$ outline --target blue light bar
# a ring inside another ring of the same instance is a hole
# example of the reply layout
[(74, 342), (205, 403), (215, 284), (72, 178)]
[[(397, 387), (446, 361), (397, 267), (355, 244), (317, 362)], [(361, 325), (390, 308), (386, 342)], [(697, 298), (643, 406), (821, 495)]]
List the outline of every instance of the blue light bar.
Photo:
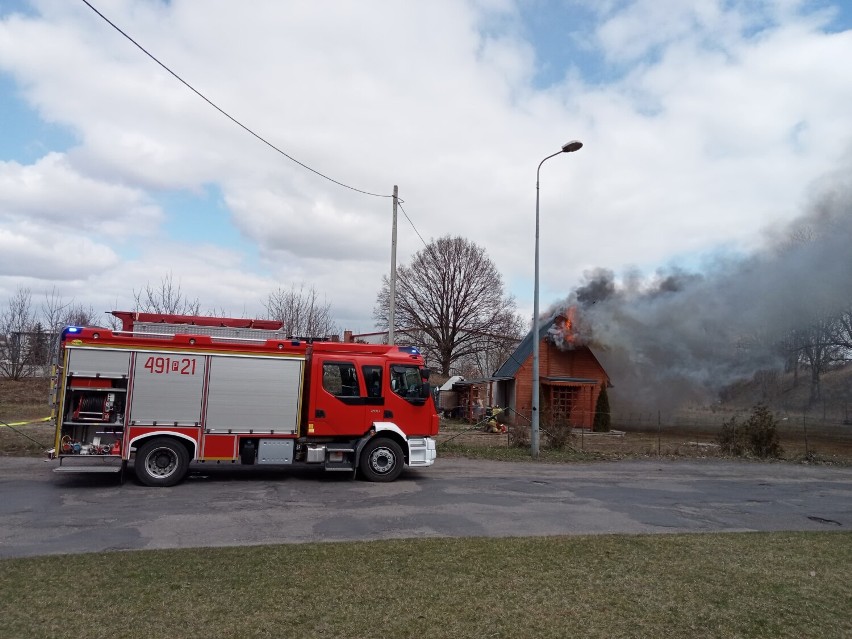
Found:
[(62, 334), (63, 339), (67, 334), (76, 334), (81, 333), (83, 327), (73, 326), (68, 326), (63, 329)]
[(420, 355), (420, 350), (413, 346), (398, 346), (398, 350), (401, 352), (408, 353), (414, 355)]

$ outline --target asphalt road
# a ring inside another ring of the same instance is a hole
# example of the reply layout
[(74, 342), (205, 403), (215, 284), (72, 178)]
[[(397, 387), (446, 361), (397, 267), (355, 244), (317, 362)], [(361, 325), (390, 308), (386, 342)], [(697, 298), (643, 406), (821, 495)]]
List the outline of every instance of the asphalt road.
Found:
[(268, 470), (252, 467), (195, 467), (182, 485), (167, 489), (144, 488), (130, 479), (121, 486), (114, 475), (57, 475), (51, 472), (53, 464), (37, 459), (0, 457), (0, 557), (120, 550), (401, 538), (739, 531), (852, 530), (852, 468), (709, 460), (661, 461), (653, 460), (561, 465), (440, 459), (433, 468), (406, 472), (396, 483), (382, 484), (354, 481), (318, 471)]

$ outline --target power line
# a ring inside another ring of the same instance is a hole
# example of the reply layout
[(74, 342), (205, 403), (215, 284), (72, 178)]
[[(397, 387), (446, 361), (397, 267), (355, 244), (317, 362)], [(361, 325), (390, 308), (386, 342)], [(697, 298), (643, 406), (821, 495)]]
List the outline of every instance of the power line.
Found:
[(423, 239), (421, 235), (406, 212), (402, 206), (402, 201), (398, 199), (398, 205), (400, 209), (417, 235), (421, 240), (424, 245), (424, 247), (428, 248), (427, 243)]
[(300, 166), (329, 181), (340, 186), (365, 195), (383, 198), (392, 198), (392, 195), (379, 194), (359, 189), (336, 180), (324, 174), (296, 159), (248, 127), (225, 111), (196, 89), (147, 50), (97, 9), (87, 0), (82, 0), (89, 8), (166, 71), (185, 86), (219, 112), (234, 123), (266, 145)]

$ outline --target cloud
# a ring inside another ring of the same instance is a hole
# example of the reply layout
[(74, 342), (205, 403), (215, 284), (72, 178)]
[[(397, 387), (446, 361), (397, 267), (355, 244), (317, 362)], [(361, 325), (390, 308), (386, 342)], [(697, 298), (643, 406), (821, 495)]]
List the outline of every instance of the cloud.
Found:
[(609, 58), (621, 64), (636, 63), (641, 65), (672, 45), (687, 42), (706, 48), (723, 50), (741, 37), (743, 31), (765, 26), (771, 17), (762, 11), (765, 7), (755, 5), (747, 9), (746, 5), (730, 4), (725, 8), (714, 0), (702, 0), (686, 3), (675, 0), (639, 0), (621, 5), (601, 21), (596, 33), (604, 53)]
[(79, 235), (72, 235), (29, 223), (24, 223), (13, 228), (0, 228), (0, 272), (3, 278), (11, 284), (19, 280), (23, 286), (28, 286), (32, 280), (53, 282), (86, 279), (110, 269), (120, 268), (120, 259), (109, 247)]
[(121, 260), (112, 246), (131, 237), (145, 237), (160, 223), (161, 213), (157, 207), (151, 204), (143, 191), (118, 184), (96, 180), (77, 171), (62, 153), (50, 153), (34, 164), (22, 165), (15, 162), (0, 162), (0, 274), (7, 282), (19, 278), (28, 283), (34, 281), (41, 284), (82, 280), (100, 276), (107, 270), (121, 267)]
[[(523, 2), (337, 3), (333, 4), (255, 2), (245, 6), (220, 0), (155, 3), (125, 0), (99, 8), (204, 95), (290, 156), (351, 187), (386, 196), (399, 184), (405, 210), (425, 240), (450, 233), (468, 237), (487, 249), (527, 313), (532, 306), (535, 173), (538, 163), (570, 138), (584, 140), (581, 152), (551, 159), (541, 171), (542, 300), (561, 299), (591, 266), (652, 269), (675, 258), (722, 250), (750, 250), (762, 241), (761, 228), (790, 221), (800, 210), (810, 183), (836, 166), (852, 139), (852, 122), (847, 115), (852, 79), (839, 60), (852, 59), (852, 31), (827, 31), (827, 13), (810, 13), (796, 2), (602, 3), (583, 49), (569, 53), (562, 80), (543, 89), (533, 83), (544, 60), (534, 36), (525, 40), (516, 20), (529, 6)], [(0, 71), (12, 76), (28, 106), (45, 120), (72, 130), (78, 146), (27, 165), (10, 157), (0, 167), (0, 179), (14, 186), (0, 213), (6, 231), (33, 244), (41, 229), (61, 228), (92, 243), (91, 253), (118, 256), (117, 266), (89, 268), (88, 280), (104, 296), (129, 298), (129, 290), (172, 270), (206, 306), (235, 305), (235, 312), (277, 286), (304, 283), (327, 295), (342, 322), (366, 325), (390, 257), (391, 201), (342, 188), (300, 167), (231, 122), (180, 83), (80, 3), (38, 0), (33, 16), (8, 15), (0, 20)], [(214, 246), (164, 234), (179, 210), (155, 206), (163, 192), (199, 192), (212, 183), (220, 191), (241, 242)], [(398, 255), (403, 264), (424, 244), (400, 213)], [(582, 64), (592, 56), (612, 70), (605, 81), (588, 77)], [(0, 300), (13, 289), (21, 267), (0, 272)], [(34, 258), (29, 272), (44, 274), (43, 288), (54, 283)], [(245, 280), (244, 292), (229, 283)]]
[(121, 237), (142, 232), (160, 222), (162, 214), (142, 190), (94, 179), (79, 171), (61, 153), (50, 153), (31, 165), (22, 165), (15, 162), (0, 162), (0, 220), (13, 224), (23, 221), (55, 230), (62, 230), (74, 233), (96, 233), (100, 237)]

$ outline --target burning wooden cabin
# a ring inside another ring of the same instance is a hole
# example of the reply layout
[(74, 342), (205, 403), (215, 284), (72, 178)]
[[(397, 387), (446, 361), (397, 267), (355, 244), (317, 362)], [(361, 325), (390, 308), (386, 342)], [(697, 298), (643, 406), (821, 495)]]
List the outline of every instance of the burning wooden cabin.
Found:
[[(548, 423), (567, 423), (574, 427), (592, 429), (597, 400), (602, 388), (611, 385), (608, 375), (589, 347), (579, 342), (572, 326), (570, 311), (540, 324), (539, 330), (540, 390), (540, 419), (543, 426)], [(533, 336), (531, 331), (492, 377), (491, 399), (494, 404), (506, 407), (524, 417), (515, 419), (518, 424), (531, 417), (532, 405)]]

